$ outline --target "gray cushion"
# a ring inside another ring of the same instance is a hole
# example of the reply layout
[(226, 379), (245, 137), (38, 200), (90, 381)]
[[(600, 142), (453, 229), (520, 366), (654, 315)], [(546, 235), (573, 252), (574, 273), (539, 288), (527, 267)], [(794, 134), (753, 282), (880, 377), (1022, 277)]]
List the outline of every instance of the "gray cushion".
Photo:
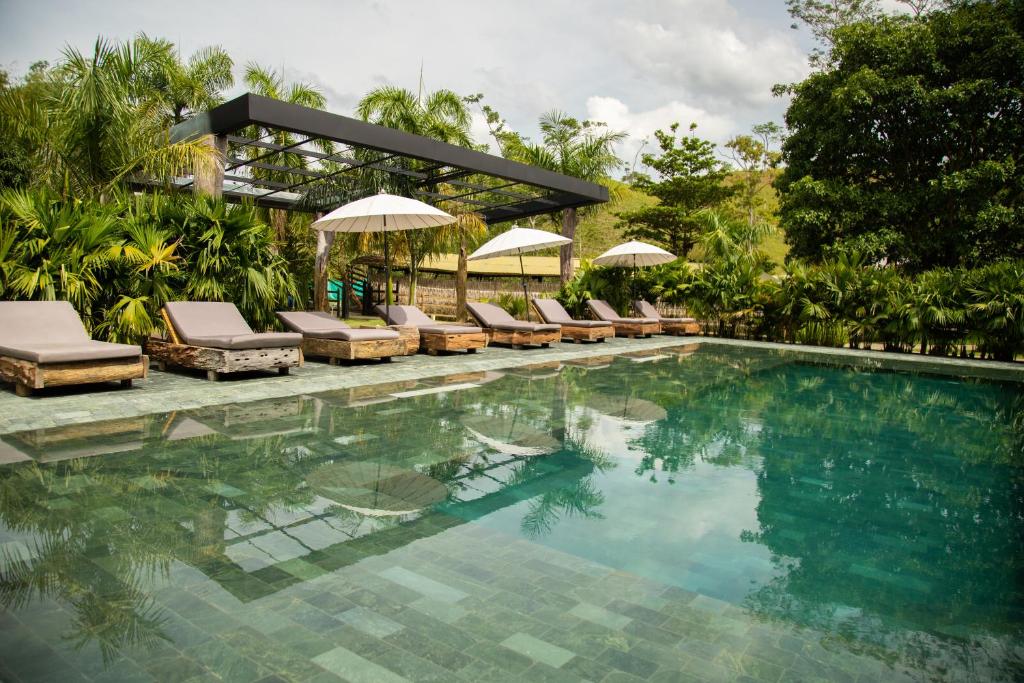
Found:
[(587, 300), (588, 306), (599, 319), (611, 322), (626, 323), (643, 323), (648, 324), (659, 322), (654, 318), (624, 318), (618, 315), (614, 310), (607, 302), (600, 300)]
[(330, 313), (314, 311), (307, 312), (301, 311), (280, 311), (275, 314), (289, 330), (302, 333), (313, 331), (324, 331), (350, 329), (348, 325)]
[(534, 323), (523, 321), (514, 321), (499, 323), (489, 326), (493, 329), (508, 331), (526, 331), (530, 332), (559, 331), (562, 326), (558, 324), (540, 323)]
[(324, 312), (277, 312), (277, 315), (289, 329), (302, 333), (304, 337), (310, 337), (328, 339), (336, 339), (346, 341), (367, 341), (393, 339), (397, 339), (401, 337), (397, 331), (385, 329), (354, 329), (331, 314)]
[(389, 310), (389, 315), (385, 314), (387, 308), (382, 304), (375, 307), (376, 314), (390, 324), (403, 326), (412, 326), (433, 325), (435, 321), (428, 316), (415, 306), (390, 305)]
[(0, 301), (0, 345), (9, 345), (17, 347), (30, 347), (37, 343), (49, 344), (66, 343), (83, 343), (91, 341), (77, 313), (68, 301)]
[(474, 302), (467, 302), (466, 306), (470, 313), (485, 327), (495, 327), (500, 324), (517, 322), (514, 317), (500, 307), (490, 303)]
[(550, 323), (573, 324), (574, 322), (571, 317), (561, 304), (557, 300), (551, 299), (547, 299), (533, 298), (532, 301), (535, 307), (546, 322)]
[(671, 318), (662, 316), (652, 304), (644, 300), (635, 300), (634, 306), (637, 313), (648, 318), (655, 319), (665, 323), (692, 323), (697, 321), (694, 318), (686, 317)]
[(77, 343), (60, 343), (4, 344), (0, 345), (0, 355), (9, 356), (42, 364), (127, 358), (138, 357), (143, 352), (139, 346), (101, 342), (87, 339), (86, 341)]
[(598, 320), (572, 320), (568, 322), (560, 323), (562, 327), (575, 328), (603, 328), (608, 327), (612, 324), (608, 321)]
[(186, 343), (201, 346), (196, 340), (200, 338), (227, 337), (253, 334), (253, 330), (248, 325), (234, 304), (227, 302), (199, 302), (178, 301), (165, 303), (165, 309), (178, 336)]
[(472, 326), (456, 325), (435, 324), (431, 325), (419, 326), (419, 332), (429, 334), (458, 334), (479, 333), (483, 332), (482, 328)]
[(188, 341), (189, 345), (204, 347), (232, 350), (296, 347), (301, 346), (303, 335), (298, 333), (272, 332), (270, 333), (255, 333), (228, 335), (193, 336)]

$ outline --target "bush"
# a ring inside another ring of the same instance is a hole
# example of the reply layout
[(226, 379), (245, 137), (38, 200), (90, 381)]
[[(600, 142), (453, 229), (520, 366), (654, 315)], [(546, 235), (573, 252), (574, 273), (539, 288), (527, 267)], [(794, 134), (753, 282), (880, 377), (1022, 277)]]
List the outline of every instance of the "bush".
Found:
[(169, 299), (233, 301), (256, 330), (276, 326), (275, 311), (296, 291), (284, 261), (272, 251), (272, 232), (251, 207), (226, 205), (223, 201), (200, 197), (147, 195), (117, 197), (105, 203), (59, 198), (44, 191), (9, 190), (0, 194), (0, 297), (7, 299), (70, 300), (96, 338), (109, 341), (137, 343), (163, 326), (158, 311)]

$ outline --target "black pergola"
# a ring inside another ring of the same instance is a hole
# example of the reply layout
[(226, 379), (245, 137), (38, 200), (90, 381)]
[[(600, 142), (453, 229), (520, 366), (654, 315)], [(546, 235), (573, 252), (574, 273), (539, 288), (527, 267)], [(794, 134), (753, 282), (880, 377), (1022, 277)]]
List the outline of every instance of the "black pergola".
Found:
[[(489, 223), (508, 221), (608, 201), (608, 190), (601, 185), (447, 143), (331, 113), (248, 93), (171, 128), (172, 143), (211, 135), (224, 155), (223, 179), (217, 178), (223, 197), (234, 201), (249, 200), (260, 206), (322, 213), (373, 191), (372, 187), (401, 187), (404, 192), (429, 203), (456, 203), (461, 210), (478, 212)], [(197, 178), (184, 177), (174, 183), (180, 190), (193, 187)]]

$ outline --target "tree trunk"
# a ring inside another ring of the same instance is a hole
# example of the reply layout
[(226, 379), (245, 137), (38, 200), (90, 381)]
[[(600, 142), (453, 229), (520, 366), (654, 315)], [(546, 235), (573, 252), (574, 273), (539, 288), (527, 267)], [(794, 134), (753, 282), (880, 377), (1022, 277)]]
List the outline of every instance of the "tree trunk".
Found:
[(407, 304), (411, 306), (416, 306), (416, 291), (418, 276), (418, 268), (414, 265), (410, 264), (410, 274), (408, 296)]
[(458, 265), (455, 282), (456, 296), (456, 320), (464, 323), (467, 319), (467, 290), (468, 270), (467, 249), (465, 237), (463, 236), (460, 241), (460, 246), (458, 254)]
[[(572, 280), (574, 273), (572, 260), (573, 254), (573, 242), (560, 247), (560, 281), (563, 286)], [(570, 208), (563, 211), (562, 226), (561, 235), (570, 239), (574, 239), (578, 220), (577, 213), (575, 208)]]
[(275, 253), (280, 253), (280, 247), (286, 242), (286, 230), (288, 215), (288, 210), (271, 208), (269, 214), (271, 225), (274, 231), (275, 239)]
[[(317, 231), (317, 243), (314, 266), (314, 299), (313, 308), (317, 311), (329, 311), (329, 305), (327, 293), (328, 278), (326, 273), (329, 262), (330, 252), (336, 233), (332, 231)], [(348, 293), (343, 291), (341, 297)]]

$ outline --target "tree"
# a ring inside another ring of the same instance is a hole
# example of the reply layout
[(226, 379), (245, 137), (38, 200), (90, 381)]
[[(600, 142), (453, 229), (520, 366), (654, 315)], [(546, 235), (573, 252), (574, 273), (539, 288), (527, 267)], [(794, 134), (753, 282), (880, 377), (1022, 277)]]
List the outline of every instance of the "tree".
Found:
[(778, 89), (793, 98), (785, 118), (790, 135), (782, 147), (786, 166), (776, 185), (780, 192), (780, 216), (794, 255), (819, 260), (830, 246), (871, 242), (889, 259), (917, 271), (936, 266), (970, 265), (1024, 254), (1024, 122), (1020, 107), (1024, 94), (1024, 12), (1019, 2), (999, 1), (967, 4), (917, 17), (888, 17), (837, 29), (828, 67), (800, 83)]
[(739, 179), (736, 185), (738, 189), (737, 198), (740, 208), (746, 213), (748, 225), (753, 226), (757, 221), (757, 212), (763, 203), (761, 192), (770, 185), (772, 180), (771, 171), (776, 168), (781, 160), (781, 153), (772, 149), (772, 145), (782, 139), (782, 129), (775, 123), (756, 124), (752, 130), (752, 135), (737, 135), (726, 143), (725, 147), (730, 150), (730, 156), (740, 171)]
[(209, 110), (223, 102), (223, 91), (234, 84), (233, 60), (224, 49), (218, 46), (205, 47), (191, 55), (187, 63), (183, 63), (174, 53), (174, 44), (162, 39), (152, 39), (142, 34), (138, 40), (150, 43), (154, 49), (164, 51), (169, 57), (159, 68), (147, 74), (147, 87), (161, 103), (162, 114), (169, 125), (180, 123), (201, 111)]
[(630, 179), (635, 188), (659, 199), (659, 203), (653, 206), (617, 214), (628, 238), (658, 242), (675, 254), (684, 259), (693, 247), (702, 228), (701, 211), (718, 206), (736, 193), (736, 188), (724, 184), (730, 169), (715, 157), (715, 144), (695, 135), (696, 124), (690, 124), (689, 135), (677, 136), (679, 124), (675, 123), (667, 131), (659, 130), (654, 133), (660, 150), (660, 154), (646, 153), (641, 160), (657, 174), (657, 180), (643, 174), (634, 174)]
[(210, 158), (210, 151), (200, 140), (169, 144), (166, 121), (161, 114), (162, 99), (151, 86), (155, 77), (173, 66), (176, 59), (170, 44), (139, 37), (126, 43), (112, 43), (99, 38), (89, 54), (67, 47), (59, 63), (52, 67), (44, 61), (33, 64), (23, 82), (0, 91), (0, 126), (5, 142), (26, 152), (30, 184), (77, 196), (104, 196), (138, 176), (157, 181), (166, 181)]
[[(415, 93), (407, 89), (393, 86), (382, 86), (371, 91), (360, 100), (356, 113), (363, 120), (456, 145), (471, 147), (470, 116), (466, 102), (453, 91), (447, 89), (425, 92), (421, 76), (419, 91)], [(419, 267), (425, 258), (440, 251), (450, 240), (443, 230), (414, 230), (403, 232), (399, 248), (408, 260), (410, 271), (409, 304), (414, 304)], [(388, 189), (401, 195), (411, 195), (415, 188), (404, 178), (390, 178), (385, 181), (391, 185)], [(431, 185), (429, 181), (422, 189), (437, 193), (438, 185)], [(391, 293), (390, 273), (388, 273), (386, 286), (389, 298)]]
[[(323, 108), (326, 104), (326, 97), (313, 86), (305, 83), (287, 83), (281, 73), (251, 62), (246, 65), (244, 80), (251, 93), (316, 109)], [(281, 130), (267, 130), (258, 127), (249, 138), (260, 139), (282, 147), (294, 146), (296, 141), (292, 133)], [(283, 151), (265, 158), (267, 164), (297, 168), (304, 168), (307, 164), (307, 157), (297, 153)], [(286, 240), (288, 212), (284, 209), (269, 209), (269, 217), (278, 245)], [(252, 172), (259, 177), (276, 181), (295, 181), (288, 171), (255, 169)], [(333, 145), (328, 141), (319, 140), (315, 143), (325, 155), (333, 152)]]
[[(880, 16), (879, 0), (786, 0), (787, 10), (792, 17), (805, 23), (815, 38), (828, 49), (834, 43), (836, 31), (840, 28), (857, 22), (871, 20)], [(824, 53), (817, 48), (811, 55), (812, 63), (820, 60)], [(794, 23), (791, 28), (795, 29), (799, 26)]]
[[(576, 119), (558, 111), (550, 111), (541, 116), (539, 124), (542, 135), (542, 143), (532, 143), (529, 139), (506, 133), (498, 140), (504, 140), (504, 152), (509, 158), (596, 183), (607, 177), (610, 172), (620, 166), (621, 162), (613, 148), (627, 137), (626, 133), (609, 130), (603, 122)], [(572, 259), (573, 247), (571, 243), (560, 248), (560, 276), (563, 285), (569, 282), (573, 275)], [(562, 211), (562, 236), (574, 239), (578, 220), (578, 209), (569, 208)]]

